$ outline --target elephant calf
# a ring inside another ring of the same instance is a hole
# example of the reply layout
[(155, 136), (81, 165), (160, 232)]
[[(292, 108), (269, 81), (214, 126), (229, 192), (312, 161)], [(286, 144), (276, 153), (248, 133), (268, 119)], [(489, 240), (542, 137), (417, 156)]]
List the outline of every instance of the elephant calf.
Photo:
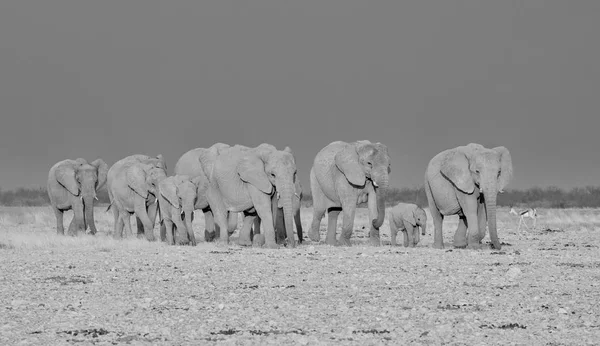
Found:
[(414, 204), (404, 203), (399, 203), (390, 210), (388, 218), (391, 236), (391, 245), (396, 247), (396, 236), (399, 231), (403, 232), (404, 236), (404, 247), (414, 247), (418, 244), (420, 239), (419, 234), (419, 226), (421, 229), (421, 234), (426, 235), (426, 229), (427, 217), (425, 211), (421, 208)]
[(189, 176), (183, 175), (174, 175), (166, 178), (159, 182), (158, 187), (159, 192), (158, 197), (161, 222), (164, 224), (161, 228), (161, 240), (166, 240), (171, 245), (177, 244), (182, 245), (190, 244), (194, 246), (197, 244), (192, 226), (194, 207), (196, 202), (198, 185)]

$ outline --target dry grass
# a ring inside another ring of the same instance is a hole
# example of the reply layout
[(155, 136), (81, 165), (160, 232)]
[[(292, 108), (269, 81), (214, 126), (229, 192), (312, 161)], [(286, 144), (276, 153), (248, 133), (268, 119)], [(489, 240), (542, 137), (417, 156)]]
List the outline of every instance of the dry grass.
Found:
[[(600, 312), (598, 287), (600, 260), (597, 243), (600, 209), (540, 210), (536, 229), (515, 233), (519, 220), (502, 207), (498, 212), (498, 229), (503, 251), (454, 250), (450, 245), (457, 222), (457, 216), (445, 218), (444, 225), (445, 250), (431, 249), (433, 224), (428, 219), (428, 233), (416, 248), (368, 246), (369, 221), (366, 208), (357, 211), (351, 248), (337, 248), (309, 242), (293, 250), (242, 249), (234, 244), (224, 249), (212, 243), (201, 242), (195, 247), (170, 246), (133, 237), (117, 241), (111, 237), (112, 215), (99, 206), (95, 212), (98, 235), (56, 236), (54, 215), (49, 207), (0, 209), (0, 307), (0, 344), (156, 344), (204, 344), (219, 341), (235, 344), (356, 344), (596, 344), (600, 337)], [(203, 239), (204, 217), (197, 211), (194, 225), (198, 239)], [(303, 228), (308, 232), (313, 210), (302, 209)], [(390, 243), (387, 218), (381, 230), (384, 245)], [(321, 223), (321, 238), (323, 242), (327, 220), (326, 216)], [(67, 211), (64, 222), (66, 227), (73, 215)]]
[[(126, 239), (115, 241), (111, 236), (113, 225), (112, 212), (106, 212), (106, 207), (96, 207), (95, 213), (96, 223), (99, 232), (96, 236), (82, 235), (75, 237), (65, 237), (57, 236), (55, 232), (56, 222), (54, 214), (49, 207), (0, 207), (0, 243), (15, 248), (31, 248), (78, 247), (107, 248), (122, 247), (126, 248), (137, 247), (159, 247), (165, 245), (158, 243), (149, 243), (129, 235)], [(530, 229), (521, 226), (521, 236), (526, 237), (547, 229), (555, 230), (588, 229), (592, 230), (600, 226), (600, 209), (545, 209), (538, 211), (538, 218), (536, 230), (531, 230), (532, 222), (531, 218), (525, 220)], [(508, 213), (509, 208), (499, 208), (497, 218), (499, 235), (502, 241), (509, 239), (518, 238), (517, 229), (519, 219), (515, 216)], [(357, 244), (363, 242), (369, 229), (368, 210), (360, 207), (357, 211), (354, 225), (353, 242)], [(458, 223), (458, 216), (445, 217), (443, 229), (445, 238), (450, 240)], [(204, 218), (200, 211), (195, 212), (194, 226), (198, 240), (203, 238)], [(302, 208), (302, 222), (306, 237), (312, 218), (312, 208)], [(389, 225), (387, 215), (381, 231), (383, 243), (389, 242)], [(426, 210), (428, 216), (427, 231), (430, 236), (433, 231), (433, 224), (428, 210)], [(66, 212), (64, 218), (64, 224), (66, 229), (72, 218), (72, 212)], [(327, 225), (327, 215), (321, 221), (322, 239)], [(338, 233), (341, 226), (342, 216), (338, 217)], [(242, 226), (242, 218), (238, 217), (238, 230)], [(135, 229), (135, 219), (131, 217), (132, 229)], [(232, 238), (235, 242), (237, 231)], [(158, 234), (157, 226), (154, 234)]]

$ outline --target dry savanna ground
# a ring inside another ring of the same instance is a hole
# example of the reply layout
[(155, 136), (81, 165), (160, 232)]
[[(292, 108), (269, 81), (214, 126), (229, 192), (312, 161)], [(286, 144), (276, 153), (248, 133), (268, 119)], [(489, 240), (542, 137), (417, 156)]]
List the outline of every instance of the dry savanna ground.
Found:
[[(541, 210), (536, 229), (517, 234), (517, 219), (505, 209), (499, 210), (499, 234), (504, 245), (501, 250), (454, 250), (450, 244), (457, 221), (455, 217), (445, 220), (445, 250), (431, 249), (433, 228), (430, 219), (427, 234), (416, 248), (390, 247), (387, 220), (382, 228), (384, 247), (367, 246), (367, 224), (366, 209), (360, 209), (356, 217), (353, 248), (340, 248), (311, 243), (308, 239), (299, 248), (274, 250), (240, 247), (233, 244), (227, 248), (201, 242), (197, 247), (177, 247), (130, 238), (119, 241), (111, 239), (112, 216), (97, 208), (97, 223), (100, 233), (95, 236), (56, 237), (54, 216), (48, 207), (34, 208), (5, 208), (0, 211), (0, 344), (67, 345), (163, 344), (167, 345), (226, 344), (348, 344), (551, 345), (600, 344), (600, 259), (598, 245), (600, 209)], [(203, 216), (198, 212), (194, 224), (199, 240), (203, 235)], [(302, 219), (306, 232), (311, 219), (311, 209), (304, 209)], [(326, 225), (324, 217), (321, 227), (322, 239)], [(67, 213), (65, 224), (70, 221), (71, 214)]]

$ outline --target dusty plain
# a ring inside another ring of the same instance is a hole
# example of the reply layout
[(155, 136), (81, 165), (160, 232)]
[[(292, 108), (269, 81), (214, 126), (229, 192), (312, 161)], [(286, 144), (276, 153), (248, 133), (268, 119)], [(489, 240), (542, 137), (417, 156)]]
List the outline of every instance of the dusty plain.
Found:
[[(178, 247), (132, 238), (118, 241), (112, 239), (112, 216), (102, 207), (96, 207), (96, 222), (100, 232), (96, 236), (60, 237), (55, 234), (55, 218), (49, 207), (23, 208), (0, 208), (0, 345), (98, 345), (145, 344), (168, 345), (241, 344), (358, 345), (400, 344), (436, 345), (600, 345), (600, 253), (599, 249), (600, 209), (540, 210), (536, 229), (517, 231), (518, 219), (504, 208), (499, 210), (498, 225), (500, 238), (504, 245), (500, 251), (491, 249), (475, 250), (454, 249), (451, 244), (457, 221), (456, 217), (446, 218), (444, 225), (445, 250), (431, 249), (433, 226), (429, 218), (427, 234), (416, 248), (390, 247), (387, 219), (382, 228), (383, 247), (373, 247), (367, 244), (367, 209), (358, 209), (352, 247), (342, 248), (312, 243), (305, 235), (305, 243), (294, 249), (243, 248), (235, 245), (237, 232), (233, 235), (229, 248), (202, 242), (196, 247)], [(201, 213), (197, 213), (194, 225), (198, 240), (203, 238), (204, 221)], [(312, 209), (302, 209), (302, 220), (306, 235), (312, 216)], [(321, 239), (325, 238), (326, 216), (321, 223)], [(67, 212), (64, 220), (67, 227), (72, 214)]]

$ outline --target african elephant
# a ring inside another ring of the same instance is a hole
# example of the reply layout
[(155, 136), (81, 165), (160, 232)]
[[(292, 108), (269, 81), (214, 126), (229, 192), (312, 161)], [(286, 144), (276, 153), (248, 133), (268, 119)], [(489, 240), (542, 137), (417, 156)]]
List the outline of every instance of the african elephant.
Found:
[[(216, 238), (215, 234), (219, 234), (219, 226), (215, 224), (214, 217), (206, 197), (206, 193), (209, 183), (209, 176), (216, 158), (221, 152), (232, 147), (230, 145), (222, 143), (216, 143), (208, 148), (198, 148), (190, 150), (182, 155), (177, 162), (174, 169), (175, 175), (186, 175), (197, 181), (198, 189), (198, 193), (195, 206), (195, 210), (202, 210), (205, 217), (205, 241), (212, 241)], [(229, 234), (233, 233), (237, 224), (237, 214), (229, 216)]]
[(367, 141), (359, 141), (351, 143), (337, 141), (331, 143), (325, 147), (316, 155), (310, 175), (311, 189), (313, 200), (313, 217), (309, 234), (310, 239), (316, 242), (320, 240), (319, 230), (321, 219), (328, 210), (328, 223), (326, 243), (330, 245), (336, 245), (336, 234), (337, 220), (339, 213), (343, 210), (343, 225), (339, 245), (350, 246), (350, 239), (352, 234), (356, 207), (358, 203), (368, 202), (369, 213), (371, 222), (370, 238), (373, 245), (380, 245), (379, 229), (385, 218), (385, 203), (381, 189), (387, 188), (391, 169), (391, 161), (387, 148), (384, 144)]
[(391, 246), (397, 246), (396, 237), (399, 230), (404, 233), (404, 247), (414, 247), (420, 242), (419, 231), (419, 226), (421, 229), (421, 234), (425, 236), (426, 232), (427, 215), (423, 209), (414, 204), (408, 203), (399, 203), (389, 211), (388, 216), (391, 238)]
[[(255, 209), (258, 215), (262, 219), (265, 230), (265, 245), (270, 248), (280, 247), (276, 243), (272, 211), (272, 196), (275, 188), (281, 198), (278, 204), (283, 207), (284, 222), (288, 237), (287, 245), (294, 248), (296, 244), (294, 235), (292, 218), (293, 212), (292, 208), (294, 192), (294, 182), (296, 178), (296, 166), (294, 157), (289, 146), (282, 151), (269, 144), (262, 144), (255, 148), (245, 149), (234, 146), (217, 156), (214, 163), (207, 194), (208, 201), (217, 223), (220, 227), (219, 243), (227, 244), (229, 235), (226, 231), (227, 227), (227, 211), (231, 214)], [(239, 239), (240, 245), (251, 245), (249, 232), (241, 232)]]
[(79, 158), (75, 160), (68, 159), (59, 162), (52, 166), (49, 172), (47, 184), (47, 188), (51, 206), (55, 214), (57, 222), (57, 234), (64, 234), (63, 217), (64, 211), (73, 209), (74, 215), (68, 230), (69, 235), (74, 235), (79, 231), (85, 232), (88, 227), (90, 228), (90, 233), (94, 235), (97, 231), (94, 219), (93, 203), (96, 198), (97, 191), (103, 187), (107, 179), (108, 166), (101, 158), (89, 163), (85, 159)]
[(158, 187), (159, 192), (158, 196), (158, 200), (161, 223), (161, 240), (166, 241), (171, 245), (177, 244), (180, 245), (185, 245), (189, 243), (195, 247), (196, 241), (192, 226), (193, 216), (196, 201), (198, 194), (198, 183), (199, 177), (192, 179), (188, 176), (182, 175), (174, 175), (166, 178), (159, 182)]
[[(284, 244), (287, 237), (287, 233), (285, 227), (285, 223), (281, 201), (279, 194), (274, 194), (272, 200), (272, 208), (275, 221), (276, 244)], [(301, 214), (300, 214), (302, 194), (302, 187), (299, 179), (296, 179), (294, 197), (292, 203), (295, 224), (299, 243), (302, 243), (303, 239), (303, 231), (301, 221)], [(244, 224), (240, 233), (251, 232), (251, 238), (260, 234), (261, 219), (255, 213), (245, 213)], [(264, 244), (264, 240), (258, 240), (252, 244)], [(245, 228), (253, 227), (253, 232)]]
[(498, 238), (496, 224), (496, 203), (497, 193), (502, 191), (511, 179), (513, 172), (511, 156), (508, 150), (502, 146), (488, 149), (479, 144), (471, 143), (470, 144), (443, 151), (432, 158), (428, 165), (425, 176), (425, 189), (434, 226), (434, 248), (443, 248), (442, 224), (444, 216), (451, 215), (459, 215), (459, 222), (453, 245), (458, 248), (480, 248), (480, 243), (486, 233), (486, 224), (489, 228), (492, 246), (496, 249), (502, 249)]
[(122, 238), (124, 226), (127, 233), (131, 234), (130, 215), (135, 213), (137, 224), (137, 233), (139, 237), (144, 234), (147, 240), (154, 241), (155, 237), (153, 231), (158, 207), (157, 198), (159, 182), (166, 178), (166, 172), (167, 168), (163, 156), (159, 155), (154, 158), (144, 155), (132, 155), (118, 161), (109, 169), (107, 181), (108, 192), (111, 203), (109, 208), (113, 210), (114, 220), (114, 238)]

